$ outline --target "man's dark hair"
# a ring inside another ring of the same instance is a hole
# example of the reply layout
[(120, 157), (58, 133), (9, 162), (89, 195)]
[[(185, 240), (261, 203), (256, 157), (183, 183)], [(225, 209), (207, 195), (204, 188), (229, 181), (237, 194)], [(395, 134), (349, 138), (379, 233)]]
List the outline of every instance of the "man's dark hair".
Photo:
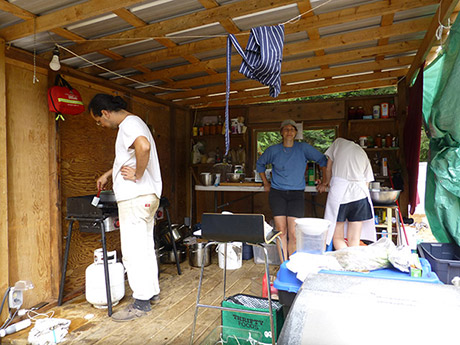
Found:
[(121, 110), (126, 109), (127, 105), (126, 101), (125, 101), (119, 96), (113, 96), (108, 94), (104, 94), (100, 93), (101, 94), (96, 94), (90, 102), (88, 106), (88, 110), (95, 116), (102, 117), (102, 110), (111, 111), (117, 111)]

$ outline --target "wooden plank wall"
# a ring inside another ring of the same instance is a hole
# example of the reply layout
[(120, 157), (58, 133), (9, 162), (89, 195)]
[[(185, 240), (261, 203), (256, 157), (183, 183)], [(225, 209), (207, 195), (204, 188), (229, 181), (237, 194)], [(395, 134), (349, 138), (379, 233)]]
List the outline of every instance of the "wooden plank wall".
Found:
[[(9, 270), (8, 265), (9, 261), (8, 248), (8, 200), (7, 177), (7, 136), (6, 127), (7, 123), (6, 108), (6, 71), (5, 48), (5, 41), (0, 38), (0, 206), (0, 263), (2, 263), (0, 266), (2, 274), (0, 274), (0, 294), (4, 293), (9, 285)], [(5, 320), (8, 314), (5, 308), (0, 315), (0, 320)]]
[(24, 296), (24, 308), (33, 305), (41, 301), (50, 299), (52, 293), (51, 288), (52, 282), (50, 263), (58, 258), (51, 257), (52, 252), (51, 233), (57, 229), (50, 229), (50, 216), (49, 197), (50, 193), (49, 178), (49, 115), (46, 105), (47, 76), (39, 68), (37, 71), (38, 83), (33, 83), (33, 72), (23, 66), (7, 64), (6, 68), (7, 132), (8, 206), (8, 256), (9, 284), (14, 285), (17, 280), (30, 280), (34, 285), (34, 289), (26, 292)]
[[(33, 65), (5, 56), (4, 42), (0, 42), (0, 76), (5, 82), (0, 83), (0, 201), (2, 205), (0, 212), (0, 289), (4, 290), (19, 280), (30, 280), (36, 287), (25, 294), (24, 307), (29, 307), (42, 301), (52, 301), (57, 299), (64, 245), (69, 223), (65, 220), (66, 212), (66, 199), (71, 196), (94, 194), (96, 190), (95, 179), (111, 167), (113, 162), (116, 131), (96, 126), (94, 120), (86, 113), (75, 116), (65, 116), (65, 121), (55, 121), (55, 114), (48, 111), (47, 90), (54, 80), (54, 75), (46, 68), (36, 66), (39, 82), (33, 83)], [(137, 113), (156, 130), (155, 137), (160, 157), (165, 195), (172, 201), (171, 216), (173, 222), (182, 222), (187, 215), (186, 180), (186, 167), (189, 149), (185, 129), (190, 125), (189, 111), (177, 108), (173, 111), (168, 107), (140, 97), (136, 98), (117, 92), (128, 101), (130, 111)], [(79, 233), (77, 223), (74, 227), (65, 288), (65, 294), (69, 296), (83, 291), (85, 269), (93, 260), (93, 250), (101, 246), (99, 235)], [(67, 80), (80, 91), (85, 105), (97, 92), (116, 93), (111, 87), (67, 76)], [(119, 232), (107, 233), (108, 250), (119, 249)]]

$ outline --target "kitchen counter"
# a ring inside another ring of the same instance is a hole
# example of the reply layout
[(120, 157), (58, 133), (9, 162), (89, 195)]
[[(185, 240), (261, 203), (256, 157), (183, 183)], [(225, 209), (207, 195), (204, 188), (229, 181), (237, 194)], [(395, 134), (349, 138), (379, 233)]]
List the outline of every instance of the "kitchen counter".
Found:
[[(238, 206), (243, 208), (245, 213), (254, 213), (254, 195), (265, 193), (261, 183), (248, 182), (236, 183), (231, 183), (225, 182), (218, 186), (211, 186), (195, 185), (197, 208), (197, 221), (200, 221), (202, 212), (219, 212), (233, 204), (238, 202)], [(313, 201), (315, 200), (317, 193), (316, 186), (305, 186), (305, 193), (309, 193)], [(211, 196), (211, 203), (206, 203), (207, 195)], [(244, 200), (250, 200), (246, 202), (246, 208), (244, 208)], [(256, 210), (263, 213), (263, 211), (259, 208)], [(268, 193), (266, 193), (267, 202), (268, 204)], [(243, 205), (239, 203), (241, 201), (243, 201)]]
[[(229, 184), (216, 186), (210, 186), (196, 185), (195, 188), (196, 191), (219, 192), (225, 192), (223, 191), (230, 192), (264, 192), (264, 189), (262, 185), (247, 185), (243, 183), (236, 183), (231, 185)], [(305, 186), (305, 192), (312, 193), (317, 193), (316, 186)]]

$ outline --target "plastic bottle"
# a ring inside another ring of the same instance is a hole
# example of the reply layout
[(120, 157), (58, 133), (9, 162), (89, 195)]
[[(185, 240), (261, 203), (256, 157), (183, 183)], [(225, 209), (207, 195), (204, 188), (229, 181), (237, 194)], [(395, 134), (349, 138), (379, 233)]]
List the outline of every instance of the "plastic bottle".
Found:
[(29, 319), (25, 319), (7, 327), (7, 328), (0, 330), (0, 337), (5, 337), (5, 336), (16, 332), (24, 329), (30, 326), (31, 324), (31, 320)]
[(315, 184), (315, 167), (314, 163), (308, 163), (308, 185), (310, 186), (314, 186)]

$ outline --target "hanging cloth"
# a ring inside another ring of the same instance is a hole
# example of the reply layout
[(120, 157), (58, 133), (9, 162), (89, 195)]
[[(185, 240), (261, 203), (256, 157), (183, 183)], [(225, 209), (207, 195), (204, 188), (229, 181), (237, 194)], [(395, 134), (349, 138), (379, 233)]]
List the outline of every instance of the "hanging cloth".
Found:
[(404, 151), (407, 171), (408, 175), (410, 214), (415, 214), (416, 206), (420, 203), (417, 188), (419, 169), (420, 148), (422, 124), (423, 84), (423, 64), (414, 84), (409, 90), (409, 99), (408, 114), (403, 132), (404, 144)]
[(280, 92), (281, 86), (281, 65), (284, 42), (284, 25), (279, 25), (275, 26), (265, 26), (252, 28), (245, 52), (241, 47), (234, 35), (229, 34), (227, 41), (227, 53), (226, 99), (225, 114), (225, 142), (226, 146), (225, 155), (228, 154), (230, 143), (229, 130), (229, 119), (228, 108), (230, 89), (231, 59), (231, 46), (232, 44), (243, 59), (239, 72), (247, 77), (258, 81), (265, 85), (270, 86), (269, 96), (273, 97), (277, 97)]

